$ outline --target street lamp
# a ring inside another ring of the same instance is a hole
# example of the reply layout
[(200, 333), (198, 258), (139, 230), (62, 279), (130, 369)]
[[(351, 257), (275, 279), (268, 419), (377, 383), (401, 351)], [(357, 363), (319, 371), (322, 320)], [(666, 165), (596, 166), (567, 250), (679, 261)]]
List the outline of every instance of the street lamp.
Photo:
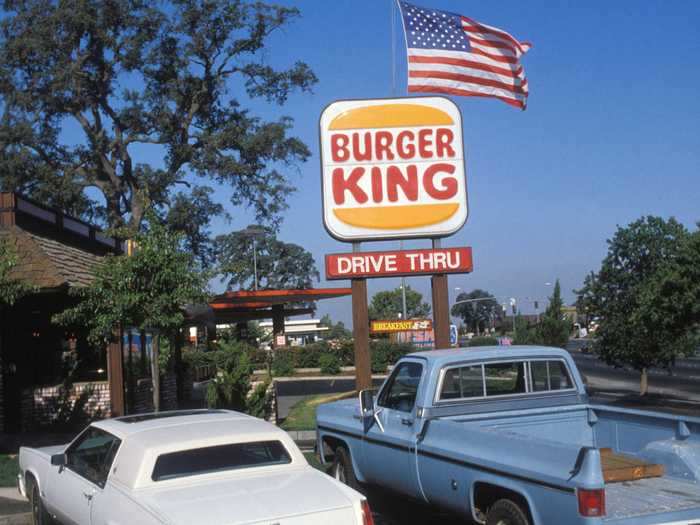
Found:
[(257, 291), (258, 289), (257, 261), (256, 244), (256, 238), (259, 236), (263, 236), (267, 233), (265, 228), (261, 226), (257, 225), (250, 225), (245, 229), (240, 231), (239, 233), (246, 237), (250, 237), (252, 239), (253, 253), (254, 275), (254, 290)]

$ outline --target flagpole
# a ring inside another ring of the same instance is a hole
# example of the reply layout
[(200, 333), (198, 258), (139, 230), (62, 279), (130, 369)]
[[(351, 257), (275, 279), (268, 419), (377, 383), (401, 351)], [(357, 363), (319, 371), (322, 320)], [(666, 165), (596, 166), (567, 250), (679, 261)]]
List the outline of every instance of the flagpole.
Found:
[[(392, 97), (396, 97), (396, 0), (390, 0), (391, 6), (391, 44), (392, 82), (391, 93)], [(403, 321), (407, 319), (406, 285), (405, 277), (401, 277), (401, 293), (402, 303), (401, 312)], [(399, 243), (399, 249), (403, 251), (403, 239)]]
[(396, 0), (390, 0), (391, 6), (391, 53), (392, 55), (391, 59), (392, 65), (392, 90), (391, 92), (392, 96), (396, 96), (396, 22), (395, 24), (396, 16)]

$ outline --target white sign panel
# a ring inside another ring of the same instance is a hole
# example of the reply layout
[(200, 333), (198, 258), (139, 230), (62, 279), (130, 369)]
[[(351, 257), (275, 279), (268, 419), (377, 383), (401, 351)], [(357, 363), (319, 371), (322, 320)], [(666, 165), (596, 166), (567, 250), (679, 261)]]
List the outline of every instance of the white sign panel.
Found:
[(467, 196), (462, 134), (461, 114), (454, 103), (444, 97), (416, 97), (412, 98), (339, 101), (328, 106), (321, 115), (320, 124), (324, 223), (330, 234), (339, 240), (352, 241), (426, 237), (443, 237), (453, 234), (463, 226), (468, 216)]

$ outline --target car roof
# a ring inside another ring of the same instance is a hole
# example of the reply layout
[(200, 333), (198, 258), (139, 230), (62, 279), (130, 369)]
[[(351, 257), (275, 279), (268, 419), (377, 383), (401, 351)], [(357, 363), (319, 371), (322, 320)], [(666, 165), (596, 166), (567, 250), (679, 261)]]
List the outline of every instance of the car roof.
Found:
[(565, 358), (570, 357), (569, 353), (564, 349), (541, 346), (505, 346), (486, 346), (422, 351), (409, 354), (405, 357), (425, 359), (434, 365), (443, 366), (456, 362), (483, 360), (506, 359), (504, 360), (538, 358)]
[(155, 413), (149, 413), (125, 416), (95, 422), (92, 426), (102, 429), (122, 439), (127, 437), (141, 441), (151, 441), (161, 436), (166, 438), (169, 432), (179, 427), (195, 426), (200, 428), (204, 426), (222, 428), (222, 423), (234, 423), (241, 431), (250, 430), (261, 431), (261, 422), (267, 429), (267, 423), (247, 415), (233, 411), (202, 409), (200, 410), (186, 410), (166, 411)]

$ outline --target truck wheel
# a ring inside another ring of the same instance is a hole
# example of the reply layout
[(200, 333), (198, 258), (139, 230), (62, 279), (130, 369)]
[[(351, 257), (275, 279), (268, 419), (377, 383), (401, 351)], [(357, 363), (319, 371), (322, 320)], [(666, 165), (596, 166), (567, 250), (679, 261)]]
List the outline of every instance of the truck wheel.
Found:
[(486, 521), (486, 525), (529, 525), (529, 520), (526, 513), (519, 505), (508, 499), (500, 499), (488, 510)]
[(49, 525), (54, 522), (48, 512), (46, 511), (40, 496), (39, 488), (35, 481), (31, 477), (28, 481), (30, 490), (28, 491), (32, 517), (32, 525)]
[(361, 488), (360, 485), (355, 475), (349, 452), (342, 445), (335, 449), (334, 461), (332, 471), (332, 476), (337, 480), (360, 492)]

